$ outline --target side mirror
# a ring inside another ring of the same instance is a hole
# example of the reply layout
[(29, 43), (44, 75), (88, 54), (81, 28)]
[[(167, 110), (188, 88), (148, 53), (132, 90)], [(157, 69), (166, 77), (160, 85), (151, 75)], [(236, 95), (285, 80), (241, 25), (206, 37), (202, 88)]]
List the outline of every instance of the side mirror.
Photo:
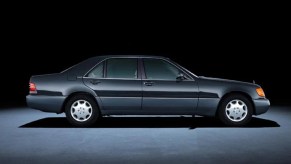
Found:
[(179, 73), (176, 79), (180, 81), (187, 79), (186, 78), (183, 73)]

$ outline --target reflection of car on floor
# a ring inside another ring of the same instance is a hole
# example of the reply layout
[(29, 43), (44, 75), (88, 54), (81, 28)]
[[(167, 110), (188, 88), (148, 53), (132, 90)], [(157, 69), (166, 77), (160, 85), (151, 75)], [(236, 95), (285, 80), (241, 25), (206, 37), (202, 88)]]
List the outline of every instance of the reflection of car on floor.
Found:
[(186, 69), (167, 58), (154, 56), (98, 56), (86, 60), (60, 73), (53, 74), (32, 76), (30, 80), (30, 94), (26, 97), (28, 106), (37, 109), (47, 112), (62, 113), (64, 111), (69, 122), (76, 126), (88, 126), (93, 124), (101, 115), (189, 115), (216, 116), (220, 118), (225, 124), (233, 126), (241, 126), (247, 124), (251, 119), (253, 115), (258, 115), (264, 113), (268, 110), (270, 104), (268, 99), (266, 99), (262, 88), (256, 84), (230, 80), (197, 76)]

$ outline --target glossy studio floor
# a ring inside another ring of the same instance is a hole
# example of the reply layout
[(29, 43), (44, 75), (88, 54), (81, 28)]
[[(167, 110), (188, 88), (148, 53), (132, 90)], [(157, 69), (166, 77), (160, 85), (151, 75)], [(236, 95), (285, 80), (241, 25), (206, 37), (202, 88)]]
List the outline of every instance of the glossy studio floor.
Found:
[(220, 163), (224, 162), (231, 163), (246, 163), (250, 162), (271, 163), (291, 163), (291, 108), (286, 106), (272, 106), (267, 113), (254, 118), (249, 126), (241, 128), (225, 127), (220, 123), (213, 119), (201, 117), (192, 118), (188, 116), (164, 117), (155, 116), (131, 117), (116, 117), (118, 116), (105, 117), (92, 128), (75, 128), (69, 125), (63, 114), (61, 115), (46, 113), (27, 108), (9, 108), (0, 110), (0, 163), (102, 163), (146, 163), (150, 164), (155, 163)]

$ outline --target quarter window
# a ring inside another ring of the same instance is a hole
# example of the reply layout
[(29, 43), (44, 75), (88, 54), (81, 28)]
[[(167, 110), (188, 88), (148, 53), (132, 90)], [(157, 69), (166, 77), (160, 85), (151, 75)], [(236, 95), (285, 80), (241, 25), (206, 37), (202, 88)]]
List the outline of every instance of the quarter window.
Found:
[(137, 59), (127, 58), (117, 58), (115, 59), (108, 59), (107, 62), (107, 66), (106, 77), (109, 78), (137, 78)]
[(89, 71), (88, 77), (95, 78), (103, 78), (103, 67), (104, 63), (103, 65), (104, 62), (101, 63), (94, 68), (90, 73)]

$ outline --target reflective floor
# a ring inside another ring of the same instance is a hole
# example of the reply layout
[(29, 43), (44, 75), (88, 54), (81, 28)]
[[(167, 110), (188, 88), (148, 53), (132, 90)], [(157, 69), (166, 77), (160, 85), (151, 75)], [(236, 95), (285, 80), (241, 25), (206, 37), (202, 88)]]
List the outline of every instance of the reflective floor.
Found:
[(185, 116), (170, 117), (161, 117), (157, 116), (153, 117), (122, 117), (118, 116), (105, 117), (93, 127), (89, 128), (73, 128), (66, 120), (63, 114), (59, 115), (37, 111), (27, 108), (13, 108), (0, 110), (0, 163), (81, 163), (181, 163), (217, 163), (222, 162), (233, 163), (231, 162), (240, 163), (255, 162), (266, 163), (291, 163), (291, 107), (276, 106), (272, 108), (265, 114), (255, 117), (248, 126), (240, 128), (226, 127), (219, 122), (210, 118), (198, 117), (194, 118)]

